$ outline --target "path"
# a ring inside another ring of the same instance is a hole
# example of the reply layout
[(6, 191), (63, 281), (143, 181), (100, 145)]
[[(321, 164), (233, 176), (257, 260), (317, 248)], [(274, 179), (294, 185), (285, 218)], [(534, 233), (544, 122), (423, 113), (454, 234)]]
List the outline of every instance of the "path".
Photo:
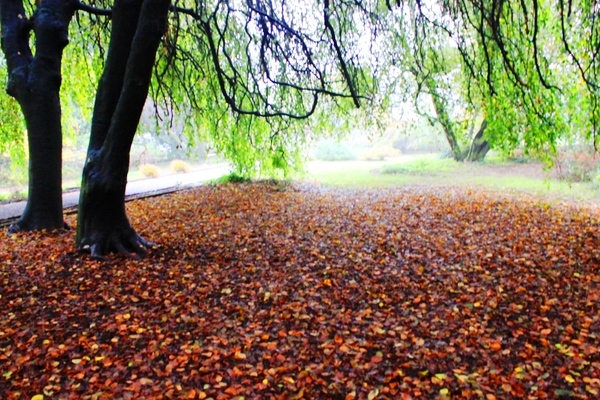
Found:
[[(229, 168), (227, 164), (222, 163), (204, 166), (200, 169), (188, 173), (165, 176), (157, 178), (136, 180), (128, 183), (126, 189), (126, 197), (135, 197), (146, 193), (150, 193), (181, 189), (181, 188), (197, 186), (207, 181), (218, 178), (229, 173)], [(22, 201), (0, 205), (0, 226), (3, 221), (10, 220), (20, 217), (26, 205), (26, 201)], [(63, 194), (63, 208), (69, 208), (76, 207), (79, 200), (79, 191), (67, 192)]]

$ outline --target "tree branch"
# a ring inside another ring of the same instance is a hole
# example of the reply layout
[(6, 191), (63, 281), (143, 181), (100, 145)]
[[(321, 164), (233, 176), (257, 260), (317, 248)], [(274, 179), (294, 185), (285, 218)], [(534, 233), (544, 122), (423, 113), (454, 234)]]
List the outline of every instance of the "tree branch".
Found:
[(334, 29), (329, 19), (329, 0), (325, 0), (324, 5), (324, 22), (326, 27), (330, 33), (334, 48), (336, 52), (339, 61), (343, 76), (347, 83), (352, 96), (352, 98), (356, 107), (359, 108), (360, 106), (359, 98), (345, 61), (340, 47), (338, 43), (336, 34)]
[(90, 14), (102, 16), (112, 16), (112, 9), (101, 9), (85, 4), (80, 1), (76, 0), (78, 1), (75, 1), (75, 9), (77, 10), (86, 12)]

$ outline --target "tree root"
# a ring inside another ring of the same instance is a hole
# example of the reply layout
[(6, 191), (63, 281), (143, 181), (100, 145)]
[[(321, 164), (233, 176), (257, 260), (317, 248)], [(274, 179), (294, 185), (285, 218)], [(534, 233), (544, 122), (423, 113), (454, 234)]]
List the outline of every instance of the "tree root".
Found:
[[(46, 228), (39, 228), (35, 226), (31, 227), (30, 224), (25, 223), (21, 221), (17, 221), (9, 226), (8, 229), (8, 234), (15, 234), (17, 233), (31, 231), (44, 229)], [(61, 228), (65, 230), (69, 230), (72, 228), (65, 222), (63, 222), (63, 227)], [(62, 229), (60, 228), (55, 228), (58, 229)]]
[(143, 238), (130, 228), (124, 231), (101, 234), (97, 233), (90, 238), (82, 240), (78, 250), (82, 252), (90, 253), (92, 260), (107, 260), (106, 254), (111, 253), (122, 254), (132, 258), (140, 258), (147, 255), (149, 249), (155, 246), (155, 244)]

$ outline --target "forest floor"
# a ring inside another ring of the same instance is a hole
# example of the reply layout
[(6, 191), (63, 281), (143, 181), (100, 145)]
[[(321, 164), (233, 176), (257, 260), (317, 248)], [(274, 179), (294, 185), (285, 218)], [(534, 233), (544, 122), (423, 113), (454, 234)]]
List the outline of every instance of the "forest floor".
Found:
[[(597, 399), (600, 391), (600, 214), (594, 206), (541, 202), (528, 195), (500, 193), (479, 188), (411, 186), (378, 189), (340, 188), (305, 183), (292, 185), (257, 183), (207, 186), (127, 203), (128, 214), (140, 234), (158, 243), (142, 261), (115, 255), (101, 263), (74, 251), (74, 231), (0, 235), (0, 399), (82, 398), (297, 399), (438, 399), (567, 398)], [(74, 215), (68, 215), (68, 225), (76, 226)]]

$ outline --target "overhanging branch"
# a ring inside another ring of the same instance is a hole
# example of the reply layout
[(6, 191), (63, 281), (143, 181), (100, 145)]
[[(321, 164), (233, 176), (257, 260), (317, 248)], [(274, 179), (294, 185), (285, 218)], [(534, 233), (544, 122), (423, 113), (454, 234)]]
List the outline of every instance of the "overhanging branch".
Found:
[(83, 3), (79, 1), (75, 1), (75, 9), (77, 10), (86, 12), (90, 14), (102, 16), (111, 16), (112, 14), (112, 9), (102, 9), (91, 6)]

